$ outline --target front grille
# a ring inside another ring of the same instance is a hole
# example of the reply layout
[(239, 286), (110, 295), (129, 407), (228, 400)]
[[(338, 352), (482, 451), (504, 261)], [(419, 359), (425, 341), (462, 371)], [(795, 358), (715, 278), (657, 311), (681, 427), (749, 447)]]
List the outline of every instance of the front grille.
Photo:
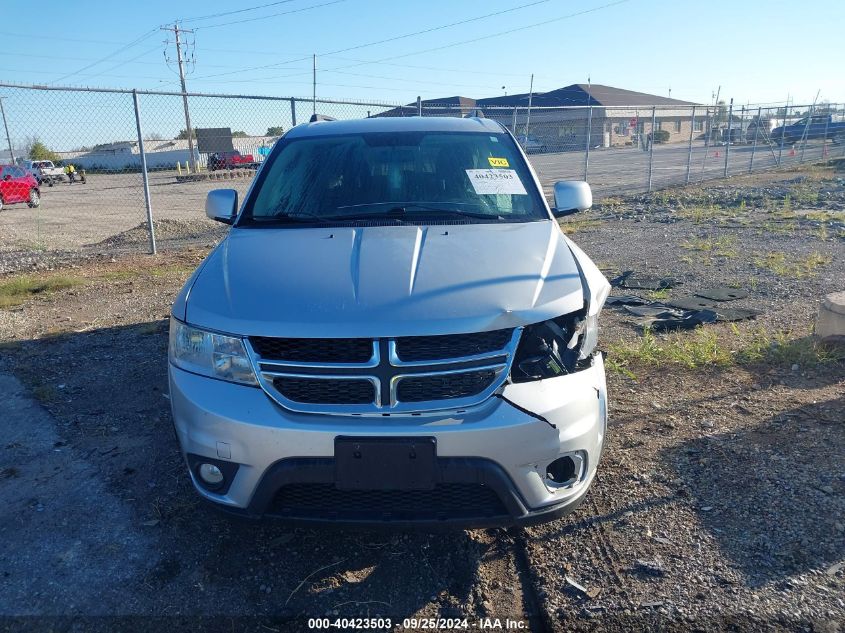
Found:
[(318, 339), (250, 337), (251, 349), (255, 354), (262, 387), (281, 406), (304, 413), (368, 415), (403, 414), (477, 405), (493, 392), (505, 379), (513, 350), (515, 329), (503, 329), (490, 332), (377, 339), (360, 338), (338, 339)]
[(254, 350), (265, 360), (296, 362), (325, 363), (365, 363), (371, 360), (373, 352), (373, 339), (359, 338), (341, 339), (250, 337), (250, 342)]
[(509, 342), (513, 334), (513, 329), (502, 329), (487, 332), (451, 335), (400, 337), (396, 339), (396, 351), (398, 356), (402, 361), (409, 362), (447, 359), (457, 357), (478, 355), (502, 350)]
[(273, 381), (274, 387), (286, 398), (295, 402), (310, 404), (371, 404), (375, 399), (375, 390), (372, 382), (364, 379), (329, 379), (289, 377), (276, 377)]
[(324, 520), (415, 521), (501, 517), (509, 514), (495, 490), (480, 484), (458, 483), (440, 483), (430, 490), (338, 490), (331, 483), (302, 483), (283, 486), (277, 493), (269, 512), (281, 517)]
[(428, 376), (407, 377), (400, 380), (397, 389), (397, 399), (401, 402), (418, 402), (454, 398), (463, 398), (479, 394), (491, 385), (496, 376), (496, 371), (486, 369), (476, 371)]

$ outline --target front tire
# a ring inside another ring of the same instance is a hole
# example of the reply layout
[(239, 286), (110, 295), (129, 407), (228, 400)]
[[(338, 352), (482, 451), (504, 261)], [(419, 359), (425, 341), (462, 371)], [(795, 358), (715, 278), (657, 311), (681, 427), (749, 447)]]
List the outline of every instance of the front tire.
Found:
[(4, 207), (4, 202), (2, 196), (0, 196), (0, 211), (1, 213)]
[(40, 194), (38, 190), (34, 188), (30, 190), (29, 197), (28, 206), (31, 208), (36, 208), (40, 206)]

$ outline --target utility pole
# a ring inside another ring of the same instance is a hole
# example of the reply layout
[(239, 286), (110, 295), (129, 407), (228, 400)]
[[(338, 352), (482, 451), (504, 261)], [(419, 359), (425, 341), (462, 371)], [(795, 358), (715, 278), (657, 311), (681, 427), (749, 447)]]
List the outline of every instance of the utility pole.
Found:
[(531, 109), (532, 105), (533, 93), (533, 72), (530, 79), (530, 86), (528, 104), (526, 120), (524, 128), (524, 142), (527, 146), (530, 121)]
[(0, 114), (2, 114), (2, 118), (3, 122), (8, 145), (11, 163), (14, 164), (15, 162), (15, 157), (13, 151), (4, 110), (3, 103), (3, 97), (0, 97)]
[(313, 110), (312, 114), (316, 115), (316, 106), (317, 102), (316, 97), (316, 83), (317, 61), (317, 57), (315, 53), (313, 56), (312, 83), (312, 96)]
[(192, 172), (196, 174), (197, 168), (194, 151), (193, 129), (191, 125), (188, 102), (180, 37), (180, 33), (192, 33), (195, 31), (179, 28), (177, 21), (172, 28), (168, 27), (161, 27), (162, 30), (171, 31), (174, 33), (177, 56), (177, 62), (180, 80), (184, 109), (187, 139), (188, 143), (190, 168)]

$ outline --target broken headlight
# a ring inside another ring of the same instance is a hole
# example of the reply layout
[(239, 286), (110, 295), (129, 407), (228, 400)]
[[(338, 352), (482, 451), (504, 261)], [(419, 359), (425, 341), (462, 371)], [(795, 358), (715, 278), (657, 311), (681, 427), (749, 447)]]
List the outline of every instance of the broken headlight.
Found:
[(597, 315), (586, 316), (586, 310), (528, 326), (524, 328), (514, 358), (511, 370), (511, 380), (515, 383), (551, 378), (576, 371), (578, 362), (589, 357), (595, 349), (598, 337)]

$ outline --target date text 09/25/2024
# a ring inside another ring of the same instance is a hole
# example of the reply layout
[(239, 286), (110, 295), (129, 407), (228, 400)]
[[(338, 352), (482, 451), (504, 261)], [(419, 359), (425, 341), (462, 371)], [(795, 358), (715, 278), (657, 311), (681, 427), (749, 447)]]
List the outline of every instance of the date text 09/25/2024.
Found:
[(529, 629), (526, 620), (490, 617), (473, 619), (463, 618), (405, 618), (400, 622), (394, 623), (391, 618), (308, 618), (308, 628), (312, 630), (380, 630), (411, 631), (428, 630), (451, 631), (482, 630), (507, 630), (516, 631)]

